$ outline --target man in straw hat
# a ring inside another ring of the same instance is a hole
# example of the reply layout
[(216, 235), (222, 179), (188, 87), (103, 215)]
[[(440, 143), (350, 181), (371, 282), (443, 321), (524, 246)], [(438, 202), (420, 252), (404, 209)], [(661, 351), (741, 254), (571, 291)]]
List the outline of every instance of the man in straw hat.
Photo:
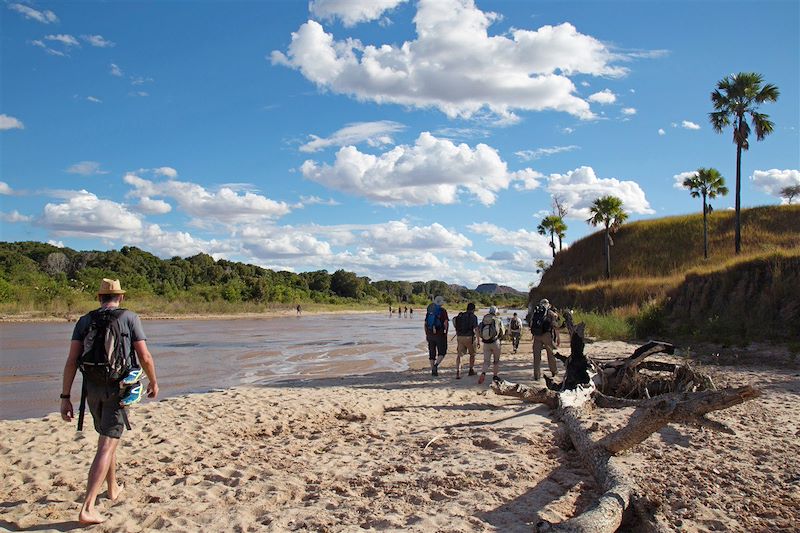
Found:
[[(102, 279), (97, 296), (102, 307), (81, 317), (74, 328), (67, 361), (64, 368), (60, 410), (63, 420), (70, 421), (75, 417), (70, 395), (75, 375), (84, 356), (90, 348), (87, 337), (101, 330), (103, 334), (108, 330), (118, 331), (122, 343), (119, 353), (128, 354), (130, 365), (138, 364), (148, 377), (147, 396), (154, 399), (158, 393), (158, 385), (153, 359), (148, 349), (140, 318), (133, 312), (120, 307), (125, 293), (118, 280)], [(83, 385), (86, 399), (94, 421), (94, 428), (99, 434), (97, 450), (89, 472), (87, 489), (78, 519), (83, 524), (102, 523), (106, 519), (95, 509), (95, 501), (105, 480), (107, 484), (108, 498), (113, 501), (118, 498), (123, 488), (116, 480), (116, 451), (128, 418), (121, 403), (120, 379), (113, 372), (104, 369), (106, 379), (97, 378), (98, 369), (94, 374), (81, 365), (84, 374)], [(79, 416), (79, 430), (82, 422)]]

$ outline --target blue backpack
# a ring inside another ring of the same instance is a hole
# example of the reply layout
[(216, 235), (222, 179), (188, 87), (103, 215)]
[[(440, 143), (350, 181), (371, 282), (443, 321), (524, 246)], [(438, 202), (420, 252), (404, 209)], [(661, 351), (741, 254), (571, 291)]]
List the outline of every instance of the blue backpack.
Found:
[(432, 333), (436, 334), (441, 332), (444, 330), (444, 326), (442, 318), (442, 307), (436, 304), (432, 304), (428, 306), (425, 321), (426, 328)]

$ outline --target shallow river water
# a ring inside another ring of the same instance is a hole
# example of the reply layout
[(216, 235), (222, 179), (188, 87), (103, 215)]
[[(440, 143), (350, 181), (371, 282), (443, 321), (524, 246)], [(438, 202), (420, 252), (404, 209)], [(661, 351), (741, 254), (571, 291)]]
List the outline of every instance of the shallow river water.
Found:
[[(371, 314), (331, 314), (251, 319), (219, 320), (147, 320), (143, 322), (149, 348), (155, 358), (162, 398), (249, 383), (264, 383), (288, 379), (327, 377), (406, 369), (412, 360), (427, 360), (422, 327), (424, 313), (412, 319), (375, 313)], [(0, 419), (15, 419), (41, 416), (58, 410), (62, 372), (74, 323), (0, 323)], [(76, 410), (80, 394), (81, 375), (77, 375), (71, 392)]]

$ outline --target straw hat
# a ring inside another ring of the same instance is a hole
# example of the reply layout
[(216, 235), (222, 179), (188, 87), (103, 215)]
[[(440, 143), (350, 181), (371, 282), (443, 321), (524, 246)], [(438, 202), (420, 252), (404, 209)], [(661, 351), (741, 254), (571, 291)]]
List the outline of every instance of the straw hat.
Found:
[(101, 282), (100, 287), (98, 291), (98, 295), (117, 294), (125, 294), (126, 291), (121, 289), (121, 285), (119, 280), (113, 280), (104, 278)]
[(435, 304), (440, 306), (444, 304), (445, 302), (443, 297), (441, 296), (437, 296), (434, 298), (434, 302)]
[(488, 312), (490, 314), (496, 315), (497, 313), (497, 307), (493, 305), (489, 307)]

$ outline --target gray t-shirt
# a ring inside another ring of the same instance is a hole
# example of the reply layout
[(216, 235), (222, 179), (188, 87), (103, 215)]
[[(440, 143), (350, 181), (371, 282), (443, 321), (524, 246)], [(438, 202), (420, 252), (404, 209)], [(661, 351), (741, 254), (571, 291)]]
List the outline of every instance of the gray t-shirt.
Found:
[[(131, 344), (137, 341), (147, 340), (141, 324), (141, 321), (138, 315), (132, 311), (123, 308), (123, 312), (119, 319), (120, 328), (123, 333), (128, 332)], [(91, 324), (91, 312), (81, 317), (77, 322), (73, 331), (72, 340), (83, 341)]]

